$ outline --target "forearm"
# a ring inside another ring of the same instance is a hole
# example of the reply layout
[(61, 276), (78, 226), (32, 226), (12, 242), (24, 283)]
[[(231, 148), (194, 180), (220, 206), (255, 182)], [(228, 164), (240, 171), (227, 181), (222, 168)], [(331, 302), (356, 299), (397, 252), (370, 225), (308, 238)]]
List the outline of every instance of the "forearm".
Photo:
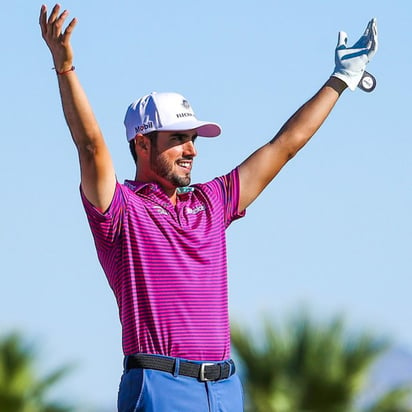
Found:
[(81, 171), (81, 183), (83, 191), (89, 201), (96, 207), (102, 211), (106, 210), (110, 203), (114, 192), (115, 184), (115, 174), (110, 154), (108, 150), (102, 134), (86, 95), (75, 72), (71, 71), (66, 74), (58, 76), (61, 99), (65, 117), (73, 139), (78, 151)]
[(71, 71), (62, 75), (58, 75), (59, 88), (64, 115), (72, 136), (74, 142), (79, 152), (79, 153), (88, 152), (93, 152), (101, 144), (103, 144), (103, 138), (99, 127), (88, 99), (80, 82), (75, 71)]
[(269, 143), (278, 146), (276, 152), (279, 153), (279, 150), (284, 153), (286, 161), (292, 157), (303, 147), (322, 125), (335, 105), (340, 95), (347, 87), (345, 83), (336, 77), (330, 77), (321, 89), (308, 101), (293, 114)]
[(317, 93), (291, 116), (272, 140), (263, 146), (254, 153), (240, 165), (239, 169), (241, 184), (241, 196), (239, 204), (240, 211), (246, 208), (259, 194), (279, 172), (282, 168), (309, 140), (319, 128), (325, 120), (337, 101), (342, 92), (347, 87), (345, 83), (335, 77), (331, 77)]

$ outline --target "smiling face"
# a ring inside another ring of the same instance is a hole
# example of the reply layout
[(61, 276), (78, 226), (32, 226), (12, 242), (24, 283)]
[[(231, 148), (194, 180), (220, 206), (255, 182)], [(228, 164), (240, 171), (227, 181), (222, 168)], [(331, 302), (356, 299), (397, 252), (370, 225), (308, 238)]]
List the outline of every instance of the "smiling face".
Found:
[(186, 186), (190, 184), (191, 180), (191, 172), (193, 164), (193, 160), (197, 153), (194, 145), (197, 135), (196, 131), (192, 130), (190, 131), (164, 132), (157, 132), (157, 138), (150, 140), (149, 147), (149, 151), (146, 151), (147, 155), (147, 161), (141, 163), (142, 168), (139, 167), (139, 180), (148, 181), (156, 181), (170, 194), (174, 192), (177, 187)]

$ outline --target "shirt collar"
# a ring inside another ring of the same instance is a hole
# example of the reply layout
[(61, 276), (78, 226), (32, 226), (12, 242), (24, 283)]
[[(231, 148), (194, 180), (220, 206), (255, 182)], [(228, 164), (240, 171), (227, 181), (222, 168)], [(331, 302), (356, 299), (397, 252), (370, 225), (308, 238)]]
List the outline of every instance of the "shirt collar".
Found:
[(151, 192), (156, 190), (158, 186), (154, 183), (137, 181), (131, 180), (125, 180), (124, 185), (134, 192), (136, 193), (139, 192), (143, 191), (145, 188), (144, 192)]
[[(163, 192), (162, 188), (158, 184), (154, 182), (145, 182), (129, 180), (125, 180), (124, 185), (135, 193), (139, 192), (144, 194), (148, 194), (159, 191)], [(177, 195), (181, 196), (186, 195), (194, 191), (194, 187), (190, 186), (183, 187), (177, 187)]]

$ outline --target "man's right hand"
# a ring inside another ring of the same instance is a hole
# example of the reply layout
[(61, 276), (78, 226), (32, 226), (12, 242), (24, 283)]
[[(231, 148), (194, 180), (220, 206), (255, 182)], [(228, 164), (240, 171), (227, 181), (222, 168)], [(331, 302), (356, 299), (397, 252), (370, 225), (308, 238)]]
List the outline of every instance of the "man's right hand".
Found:
[(49, 17), (47, 17), (47, 9), (46, 5), (42, 5), (39, 18), (39, 23), (41, 28), (42, 36), (50, 50), (53, 57), (54, 67), (57, 72), (64, 72), (71, 69), (73, 65), (73, 52), (70, 41), (72, 32), (77, 22), (77, 21), (74, 17), (64, 31), (63, 29), (63, 25), (68, 15), (68, 11), (64, 10), (60, 15), (60, 5), (56, 4), (52, 10)]

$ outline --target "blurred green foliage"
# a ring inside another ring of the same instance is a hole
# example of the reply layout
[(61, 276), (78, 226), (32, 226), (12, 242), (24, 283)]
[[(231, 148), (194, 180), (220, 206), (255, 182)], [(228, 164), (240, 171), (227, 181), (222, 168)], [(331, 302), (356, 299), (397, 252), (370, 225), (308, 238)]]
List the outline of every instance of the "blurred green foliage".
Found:
[(43, 377), (38, 376), (37, 354), (34, 346), (30, 344), (18, 333), (11, 333), (0, 338), (0, 412), (74, 412), (73, 408), (61, 402), (53, 401), (48, 400), (47, 396), (52, 388), (68, 373), (70, 368), (66, 366), (61, 367), (49, 373)]
[(342, 317), (336, 317), (328, 322), (317, 322), (310, 317), (307, 311), (302, 310), (286, 321), (284, 327), (279, 327), (268, 317), (264, 317), (262, 330), (257, 334), (255, 330), (236, 324), (232, 325), (232, 345), (240, 365), (245, 391), (247, 412), (411, 412), (410, 402), (411, 387), (397, 387), (384, 394), (371, 405), (360, 410), (357, 400), (362, 391), (371, 366), (390, 346), (388, 341), (368, 333), (351, 334), (347, 331)]

